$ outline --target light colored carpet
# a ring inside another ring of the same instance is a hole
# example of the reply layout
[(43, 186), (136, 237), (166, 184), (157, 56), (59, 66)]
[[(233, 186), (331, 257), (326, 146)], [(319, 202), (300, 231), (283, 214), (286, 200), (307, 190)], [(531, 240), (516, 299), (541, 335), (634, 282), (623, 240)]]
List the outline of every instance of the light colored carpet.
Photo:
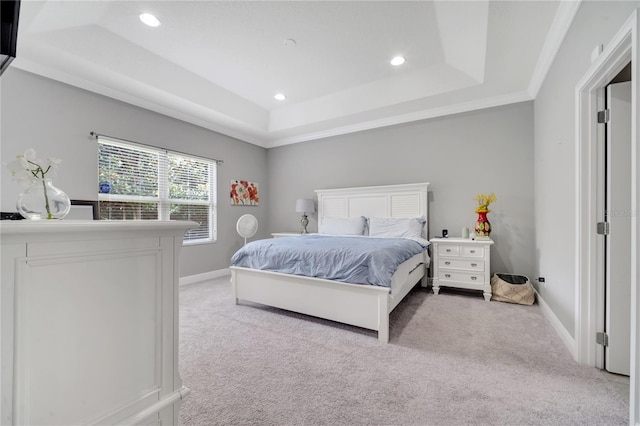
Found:
[(628, 407), (596, 369), (576, 364), (543, 316), (538, 305), (526, 306), (484, 301), (480, 295), (445, 293), (437, 296), (417, 286), (391, 315), (390, 343), (380, 345), (374, 332), (275, 309), (247, 304), (233, 305), (228, 278), (181, 287), (180, 367), (184, 384), (192, 391), (182, 405), (180, 420), (186, 426), (233, 425), (458, 425), (462, 424), (531, 425), (612, 425), (628, 423)]

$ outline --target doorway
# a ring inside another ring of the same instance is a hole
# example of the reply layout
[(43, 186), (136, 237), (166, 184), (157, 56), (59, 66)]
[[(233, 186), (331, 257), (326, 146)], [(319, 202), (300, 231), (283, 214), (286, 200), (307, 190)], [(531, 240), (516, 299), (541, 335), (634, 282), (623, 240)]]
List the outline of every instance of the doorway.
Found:
[(640, 326), (640, 293), (637, 286), (640, 275), (640, 177), (640, 136), (638, 126), (640, 92), (638, 62), (640, 55), (640, 15), (635, 11), (589, 68), (576, 87), (576, 177), (577, 181), (576, 216), (575, 338), (575, 357), (578, 362), (592, 366), (599, 365), (601, 355), (596, 342), (598, 331), (602, 331), (602, 323), (597, 321), (603, 317), (604, 305), (602, 301), (604, 292), (602, 274), (603, 264), (598, 242), (602, 240), (602, 236), (596, 233), (596, 223), (603, 220), (597, 199), (599, 182), (598, 159), (598, 140), (604, 137), (604, 126), (597, 123), (597, 113), (604, 108), (604, 89), (630, 62), (632, 66), (631, 123), (631, 213), (630, 251), (631, 255), (630, 275), (632, 284), (630, 302), (630, 354), (629, 403), (631, 424), (640, 424)]
[(599, 229), (603, 256), (601, 260), (603, 264), (604, 294), (600, 297), (604, 306), (603, 333), (597, 343), (601, 345), (603, 365), (596, 366), (616, 375), (630, 376), (631, 294), (631, 233), (632, 229), (631, 216), (631, 114), (632, 87), (631, 80), (631, 65), (630, 63), (605, 87), (605, 113), (601, 115), (605, 130), (602, 145), (599, 149), (599, 190), (604, 191), (597, 198), (603, 202), (603, 221)]

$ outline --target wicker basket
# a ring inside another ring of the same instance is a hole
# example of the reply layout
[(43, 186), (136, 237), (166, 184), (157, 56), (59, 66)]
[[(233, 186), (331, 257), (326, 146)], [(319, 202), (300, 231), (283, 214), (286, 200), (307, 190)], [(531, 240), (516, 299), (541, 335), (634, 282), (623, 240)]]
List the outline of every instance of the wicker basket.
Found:
[(492, 276), (491, 281), (492, 295), (491, 300), (526, 305), (532, 305), (535, 301), (535, 294), (534, 287), (526, 276), (500, 273), (497, 273)]

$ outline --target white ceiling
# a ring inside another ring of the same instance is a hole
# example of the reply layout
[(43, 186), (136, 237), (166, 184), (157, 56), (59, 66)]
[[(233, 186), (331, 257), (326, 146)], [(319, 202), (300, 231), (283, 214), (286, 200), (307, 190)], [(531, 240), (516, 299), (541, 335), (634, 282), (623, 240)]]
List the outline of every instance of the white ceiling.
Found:
[[(501, 104), (533, 99), (578, 7), (579, 1), (116, 1), (22, 1), (17, 56), (13, 66), (175, 117), (265, 147), (270, 147)], [(155, 14), (163, 24), (156, 28), (144, 26), (137, 16), (144, 11)], [(405, 56), (406, 64), (395, 68), (388, 63), (395, 54)], [(277, 102), (273, 97), (278, 91), (287, 94), (287, 100)], [(285, 45), (286, 39), (295, 39), (295, 46)]]

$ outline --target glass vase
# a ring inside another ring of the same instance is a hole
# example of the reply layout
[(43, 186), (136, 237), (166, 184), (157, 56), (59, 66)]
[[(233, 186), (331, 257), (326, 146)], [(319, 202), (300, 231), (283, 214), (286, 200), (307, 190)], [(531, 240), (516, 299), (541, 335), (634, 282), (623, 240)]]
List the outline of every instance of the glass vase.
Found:
[(22, 192), (18, 197), (16, 205), (18, 211), (24, 218), (34, 220), (44, 220), (61, 219), (69, 213), (71, 203), (67, 194), (53, 185), (50, 179), (36, 179), (24, 192)]

